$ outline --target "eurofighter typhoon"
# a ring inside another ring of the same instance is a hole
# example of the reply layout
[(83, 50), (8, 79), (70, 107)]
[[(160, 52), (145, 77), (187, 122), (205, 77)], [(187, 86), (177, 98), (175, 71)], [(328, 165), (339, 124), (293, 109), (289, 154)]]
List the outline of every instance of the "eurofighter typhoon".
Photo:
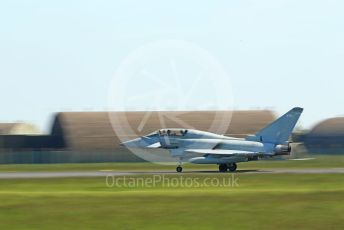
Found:
[(263, 158), (267, 158), (284, 155), (290, 155), (291, 149), (289, 138), (303, 110), (303, 108), (295, 107), (275, 121), (264, 128), (254, 135), (250, 135), (245, 138), (235, 138), (203, 131), (190, 129), (180, 129), (176, 128), (162, 129), (142, 137), (122, 143), (122, 146), (129, 148), (142, 148), (149, 149), (162, 148), (170, 151), (171, 156), (175, 158), (178, 163), (176, 170), (178, 172), (182, 172), (182, 162), (186, 160), (191, 163), (198, 164), (218, 164), (220, 172), (234, 172), (237, 168), (237, 163), (242, 162), (255, 161)]

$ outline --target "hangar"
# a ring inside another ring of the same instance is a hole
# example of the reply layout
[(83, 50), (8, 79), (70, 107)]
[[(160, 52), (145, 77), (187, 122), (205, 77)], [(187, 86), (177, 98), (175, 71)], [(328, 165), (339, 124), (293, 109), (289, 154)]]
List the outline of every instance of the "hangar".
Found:
[(19, 151), (40, 151), (49, 149), (53, 149), (62, 148), (61, 143), (56, 142), (57, 139), (52, 137), (50, 134), (46, 135), (42, 134), (37, 127), (31, 124), (25, 123), (0, 123), (0, 152), (4, 152), (11, 153)]
[(304, 136), (304, 145), (310, 153), (325, 154), (344, 154), (344, 117), (337, 117), (335, 118), (331, 118), (323, 121), (316, 125), (309, 133)]
[(41, 134), (38, 128), (33, 125), (25, 123), (0, 123), (0, 135), (37, 135)]
[[(249, 134), (255, 133), (269, 123), (276, 119), (273, 112), (268, 110), (247, 110), (245, 111), (205, 111), (169, 112), (170, 111), (148, 112), (61, 112), (54, 115), (51, 133), (43, 135), (22, 126), (10, 125), (4, 125), (0, 135), (0, 163), (75, 163), (98, 162), (137, 162), (143, 160), (125, 149), (119, 149), (119, 145), (123, 140), (132, 138), (131, 134), (126, 132), (122, 133), (117, 130), (118, 126), (114, 125), (110, 122), (110, 117), (124, 117), (129, 126), (139, 135), (147, 134), (158, 129), (162, 128), (161, 116), (165, 118), (162, 126), (169, 127), (173, 127), (190, 128), (184, 126), (189, 126), (201, 130), (207, 131), (212, 125), (221, 126), (221, 118), (231, 117), (231, 122), (229, 127), (225, 130), (225, 134), (238, 137), (243, 137)], [(143, 121), (144, 125), (141, 129), (137, 129)]]
[[(208, 111), (186, 112), (165, 111), (143, 112), (111, 112), (110, 114), (107, 112), (64, 112), (56, 114), (53, 125), (51, 135), (61, 140), (65, 145), (66, 149), (74, 151), (109, 151), (117, 149), (122, 141), (132, 139), (129, 133), (123, 133), (115, 132), (116, 125), (111, 124), (109, 116), (124, 117), (133, 131), (138, 135), (144, 135), (162, 128), (162, 122), (164, 127), (174, 127), (189, 128), (184, 126), (189, 126), (199, 130), (208, 130), (213, 126), (221, 125), (220, 118), (231, 118), (231, 122), (224, 134), (239, 137), (243, 137), (249, 134), (253, 134), (275, 119), (275, 115), (270, 110), (250, 110), (246, 111)], [(142, 129), (137, 129), (144, 119), (145, 123)], [(164, 117), (164, 122), (161, 121), (161, 117)], [(147, 119), (147, 113), (150, 113)]]

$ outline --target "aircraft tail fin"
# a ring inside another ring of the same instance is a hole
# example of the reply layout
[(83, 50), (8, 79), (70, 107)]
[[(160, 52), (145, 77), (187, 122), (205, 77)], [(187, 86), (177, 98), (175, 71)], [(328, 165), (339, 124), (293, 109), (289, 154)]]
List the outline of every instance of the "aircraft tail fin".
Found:
[[(303, 111), (303, 108), (295, 107), (275, 121), (267, 126), (261, 130), (254, 136), (256, 140), (258, 140), (262, 142), (266, 142), (276, 144), (282, 144), (288, 141), (289, 138), (297, 122)], [(248, 139), (252, 139), (252, 136), (248, 138)]]

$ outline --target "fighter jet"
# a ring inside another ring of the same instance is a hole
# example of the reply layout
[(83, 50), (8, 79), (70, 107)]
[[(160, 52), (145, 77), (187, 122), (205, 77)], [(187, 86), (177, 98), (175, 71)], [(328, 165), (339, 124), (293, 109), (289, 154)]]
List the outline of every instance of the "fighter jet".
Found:
[(245, 138), (235, 138), (203, 131), (190, 129), (178, 129), (176, 128), (162, 129), (142, 137), (122, 143), (122, 146), (129, 148), (139, 148), (152, 149), (161, 148), (170, 151), (171, 156), (175, 158), (178, 163), (176, 170), (178, 172), (182, 172), (182, 162), (187, 161), (196, 164), (218, 164), (220, 172), (234, 172), (237, 168), (237, 163), (242, 162), (255, 161), (261, 159), (284, 155), (290, 155), (291, 151), (291, 147), (289, 139), (294, 128), (304, 109), (295, 107), (275, 121), (264, 128), (254, 135), (249, 135)]

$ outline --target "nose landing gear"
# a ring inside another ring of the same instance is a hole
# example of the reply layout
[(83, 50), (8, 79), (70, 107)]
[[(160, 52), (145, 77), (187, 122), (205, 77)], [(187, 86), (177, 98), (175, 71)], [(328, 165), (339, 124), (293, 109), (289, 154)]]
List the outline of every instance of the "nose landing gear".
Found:
[(180, 173), (184, 170), (183, 169), (181, 166), (178, 166), (176, 169), (177, 172)]
[(182, 164), (182, 158), (179, 158), (178, 165), (176, 169), (177, 172), (180, 173), (183, 171)]

